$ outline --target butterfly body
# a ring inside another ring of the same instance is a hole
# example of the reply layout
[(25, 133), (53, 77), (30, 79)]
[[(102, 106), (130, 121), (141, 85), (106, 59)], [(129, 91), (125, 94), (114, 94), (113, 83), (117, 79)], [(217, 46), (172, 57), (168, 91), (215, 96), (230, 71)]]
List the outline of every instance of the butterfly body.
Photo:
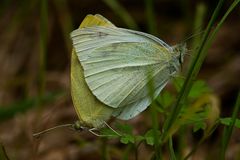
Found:
[[(185, 53), (185, 46), (181, 46), (171, 47), (161, 40), (149, 34), (137, 31), (115, 27), (114, 25), (103, 17), (99, 15), (91, 16), (95, 18), (99, 18), (101, 22), (105, 21), (103, 25), (96, 24), (86, 25), (79, 28), (71, 33), (74, 49), (75, 63), (79, 63), (81, 70), (81, 83), (84, 83), (85, 91), (88, 94), (80, 93), (81, 88), (77, 87), (78, 89), (72, 87), (73, 91), (78, 93), (78, 96), (73, 97), (74, 103), (79, 103), (79, 101), (85, 101), (84, 97), (90, 96), (92, 100), (97, 102), (100, 107), (90, 107), (92, 102), (88, 101), (89, 105), (83, 104), (77, 104), (80, 108), (75, 107), (80, 118), (87, 123), (91, 125), (96, 124), (100, 121), (105, 121), (111, 116), (126, 120), (134, 117), (147, 108), (152, 103), (152, 97), (156, 98), (167, 83), (171, 76), (175, 74), (179, 68)], [(86, 111), (88, 107), (94, 109), (94, 111), (99, 110), (99, 112), (94, 115), (90, 111)], [(153, 86), (153, 93), (150, 93), (149, 86)], [(75, 79), (80, 78), (73, 74), (71, 79)], [(91, 115), (86, 116), (89, 112)], [(181, 51), (179, 47), (183, 47)]]

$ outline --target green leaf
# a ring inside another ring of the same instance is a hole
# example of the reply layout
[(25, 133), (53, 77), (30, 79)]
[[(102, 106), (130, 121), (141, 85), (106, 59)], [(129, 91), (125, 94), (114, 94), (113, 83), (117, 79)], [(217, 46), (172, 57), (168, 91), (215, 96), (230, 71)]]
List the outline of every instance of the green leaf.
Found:
[[(155, 130), (151, 129), (149, 131), (148, 130), (144, 136), (147, 144), (153, 146), (154, 144), (154, 131)], [(159, 137), (160, 135), (160, 131), (158, 131)]]
[(138, 135), (135, 136), (135, 141), (138, 142), (145, 140), (145, 137)]
[(208, 86), (205, 81), (201, 80), (196, 81), (194, 82), (189, 94), (189, 97), (192, 98), (196, 98), (204, 94), (205, 93), (209, 93), (211, 91), (209, 87)]
[(198, 123), (205, 120), (208, 116), (209, 112), (209, 106), (204, 106), (200, 107), (186, 107), (182, 109), (184, 110), (180, 113), (179, 120), (183, 125), (187, 124), (191, 124)]
[[(195, 98), (199, 97), (205, 93), (209, 93), (211, 90), (208, 86), (205, 81), (201, 80), (198, 80), (194, 82), (192, 87), (189, 93), (188, 97), (191, 98)], [(176, 78), (174, 81), (174, 85), (177, 91), (178, 93), (183, 85), (184, 81), (184, 79), (182, 78)]]
[(174, 77), (173, 84), (174, 86), (178, 93), (179, 92), (180, 92), (181, 87), (182, 88), (184, 81), (184, 79), (180, 77), (176, 77), (175, 79)]
[(121, 131), (123, 133), (128, 134), (132, 134), (133, 128), (131, 125), (117, 123), (116, 125), (115, 125), (117, 129)]
[(164, 91), (159, 97), (158, 99), (160, 104), (162, 104), (160, 105), (164, 107), (162, 108), (166, 108), (170, 106), (173, 102), (175, 98), (170, 92), (166, 91)]
[(109, 128), (102, 128), (100, 131), (101, 135), (108, 136), (110, 138), (115, 138), (119, 137), (119, 135), (111, 129)]
[(133, 135), (125, 134), (127, 135), (123, 135), (120, 139), (120, 142), (124, 144), (133, 143), (135, 142), (134, 136)]
[[(232, 122), (232, 118), (230, 117), (225, 117), (227, 118), (222, 118), (220, 119), (220, 123), (224, 125), (230, 126)], [(236, 121), (234, 125), (236, 126), (234, 127), (240, 128), (240, 119), (236, 119)]]
[(200, 129), (205, 130), (206, 128), (207, 127), (205, 122), (204, 121), (200, 121), (196, 123), (195, 122), (193, 128), (193, 132), (196, 132), (200, 130)]

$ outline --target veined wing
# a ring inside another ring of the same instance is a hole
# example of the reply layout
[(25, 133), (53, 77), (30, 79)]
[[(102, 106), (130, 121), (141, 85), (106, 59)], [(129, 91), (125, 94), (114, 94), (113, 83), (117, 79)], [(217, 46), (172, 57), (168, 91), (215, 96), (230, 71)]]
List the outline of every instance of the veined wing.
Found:
[(147, 96), (146, 97), (139, 100), (133, 103), (127, 105), (123, 107), (115, 109), (112, 115), (115, 117), (116, 117), (123, 120), (127, 120), (132, 118), (136, 116), (143, 111), (151, 104), (152, 100), (152, 99), (156, 98), (161, 91), (165, 86), (167, 83), (167, 79), (161, 83), (154, 93), (153, 97)]
[(100, 27), (89, 27), (75, 31), (71, 34), (76, 52), (83, 67), (85, 79), (92, 93), (103, 103), (114, 108), (119, 108), (114, 112), (114, 116), (123, 119), (128, 119), (133, 117), (145, 109), (152, 101), (149, 91), (149, 83), (153, 82), (154, 97), (156, 97), (168, 81), (170, 75), (176, 71), (175, 68), (171, 67), (170, 62), (172, 59), (172, 48), (158, 40), (156, 37), (140, 32), (112, 27)]
[[(90, 127), (100, 128), (104, 126), (104, 122), (108, 120), (111, 116), (113, 111), (113, 108), (107, 106), (103, 103), (98, 100), (92, 93), (86, 83), (82, 67), (75, 51), (75, 49), (74, 48), (72, 52), (71, 63), (71, 93), (74, 106), (75, 109), (78, 115), (80, 122), (84, 125)], [(114, 27), (114, 25), (110, 22), (100, 15), (87, 15), (83, 21), (80, 26), (80, 28), (99, 25), (108, 26)]]
[(149, 34), (137, 31), (115, 27), (115, 26), (108, 27), (104, 26), (93, 26), (95, 27), (90, 27), (82, 28), (75, 30), (71, 33), (71, 37), (73, 41), (73, 44), (80, 59), (93, 50), (102, 46), (110, 44), (126, 42), (142, 42), (153, 43), (155, 44), (163, 47), (170, 52), (173, 52), (172, 47), (171, 47), (161, 40)]
[[(161, 84), (161, 80), (155, 82), (156, 78), (163, 69), (168, 71), (169, 63), (167, 63), (171, 60), (171, 56), (167, 50), (154, 44), (141, 42), (135, 43), (137, 42), (122, 42), (103, 46), (97, 49), (93, 50), (80, 59), (80, 61), (83, 67), (85, 79), (89, 87), (93, 93), (99, 100), (112, 107), (116, 108), (121, 107), (143, 98), (148, 95), (148, 89), (147, 83), (151, 80), (156, 83), (155, 87), (157, 87), (157, 84)], [(161, 76), (165, 79), (162, 80), (168, 79), (170, 73)]]

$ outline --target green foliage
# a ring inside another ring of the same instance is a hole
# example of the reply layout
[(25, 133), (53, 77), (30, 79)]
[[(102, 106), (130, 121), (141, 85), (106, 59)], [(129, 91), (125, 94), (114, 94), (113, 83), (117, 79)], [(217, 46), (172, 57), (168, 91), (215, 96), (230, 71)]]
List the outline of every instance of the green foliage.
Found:
[(57, 92), (55, 93), (46, 93), (46, 94), (41, 96), (41, 97), (38, 96), (25, 99), (18, 101), (8, 105), (9, 106), (0, 106), (0, 122), (8, 119), (19, 113), (23, 113), (27, 111), (31, 108), (38, 107), (38, 106), (46, 104), (55, 101), (57, 97), (65, 95), (65, 93), (61, 92)]
[[(191, 98), (195, 98), (199, 97), (204, 94), (207, 93), (211, 92), (211, 90), (208, 85), (207, 85), (205, 81), (201, 80), (196, 80), (198, 81), (194, 81), (192, 86), (189, 92), (189, 93), (188, 97)], [(184, 82), (184, 79), (180, 78), (176, 78), (174, 82), (174, 85), (178, 92), (180, 92), (180, 90), (183, 86)]]
[[(194, 82), (192, 87), (189, 93), (187, 104), (183, 106), (182, 110), (179, 115), (176, 122), (173, 126), (172, 128), (179, 128), (180, 126), (189, 125), (193, 125), (193, 131), (195, 132), (199, 130), (200, 129), (206, 129), (206, 121), (204, 121), (208, 118), (209, 114), (209, 106), (189, 107), (189, 105), (193, 102), (191, 101), (195, 101), (202, 96), (210, 92), (211, 92), (211, 90), (204, 80), (198, 80)], [(176, 96), (167, 91), (164, 91), (159, 97), (157, 102), (159, 103), (158, 111), (161, 113), (166, 114), (168, 108), (173, 105)], [(183, 86), (184, 80), (183, 78), (176, 78), (174, 81), (174, 85), (177, 92), (179, 92), (182, 86)]]
[(189, 93), (189, 97), (191, 98), (195, 98), (199, 97), (204, 94), (207, 93), (209, 93), (211, 90), (207, 85), (205, 81), (201, 80), (197, 80), (199, 81), (194, 82), (192, 87)]
[(190, 66), (185, 80), (183, 86), (180, 91), (176, 102), (175, 105), (170, 113), (167, 120), (163, 127), (162, 141), (166, 141), (167, 137), (169, 137), (169, 131), (172, 127), (172, 126), (177, 120), (178, 116), (180, 113), (184, 105), (185, 104), (190, 91), (195, 80), (206, 56), (207, 55), (207, 51), (212, 43), (212, 42), (213, 41), (209, 40), (209, 37), (215, 36), (210, 34), (216, 20), (219, 14), (219, 13), (224, 1), (220, 0), (209, 22), (205, 32), (201, 41), (200, 46), (198, 49)]
[(206, 128), (206, 123), (203, 122), (203, 121), (199, 121), (194, 123), (193, 132), (197, 132), (197, 131), (202, 129), (203, 130), (207, 129)]
[(157, 100), (158, 106), (157, 108), (158, 112), (163, 113), (165, 113), (167, 108), (171, 106), (173, 104), (175, 97), (176, 96), (167, 91), (163, 91), (159, 96)]
[[(116, 126), (117, 130), (121, 135), (122, 136), (117, 135), (112, 129), (108, 128), (104, 128), (100, 130), (101, 135), (104, 135), (105, 137), (112, 138), (119, 138), (121, 143), (126, 144), (132, 143), (133, 144), (137, 144), (137, 143), (145, 141), (147, 145), (153, 146), (154, 144), (154, 129), (151, 129), (146, 132), (143, 136), (139, 135), (134, 135), (132, 131), (133, 131), (133, 129), (131, 125), (116, 123), (115, 128)], [(160, 136), (160, 131), (156, 131), (158, 132), (158, 136)]]
[(126, 134), (124, 134), (120, 139), (120, 142), (124, 144), (133, 143), (135, 142), (134, 136), (129, 134), (124, 135)]
[[(224, 118), (220, 118), (220, 123), (224, 125), (229, 126), (233, 123), (233, 119), (231, 117), (228, 117)], [(236, 119), (234, 126), (238, 128), (240, 128), (240, 119)]]
[(133, 130), (133, 127), (132, 126), (127, 124), (123, 124), (117, 123), (116, 126), (117, 129), (121, 132), (125, 134), (132, 134)]
[[(220, 152), (220, 156), (221, 160), (224, 160), (225, 159), (225, 155), (229, 141), (230, 141), (231, 136), (234, 126), (239, 126), (239, 119), (237, 119), (238, 114), (239, 116), (240, 110), (240, 91), (239, 89), (235, 105), (230, 120), (228, 119), (223, 119), (219, 121), (222, 122), (223, 122), (227, 124), (229, 123), (229, 125), (224, 128), (224, 131), (221, 145)], [(236, 0), (235, 2), (237, 2)], [(238, 2), (240, 2), (239, 0)]]
[[(149, 131), (148, 130), (144, 136), (146, 143), (147, 144), (153, 146), (154, 144), (154, 131), (155, 130), (151, 129)], [(160, 136), (160, 131), (158, 131), (158, 136)]]
[(180, 115), (178, 120), (177, 121), (183, 125), (188, 125), (192, 123), (194, 132), (198, 131), (200, 129), (206, 129), (206, 124), (205, 120), (206, 120), (209, 114), (209, 107), (202, 107), (198, 108), (190, 107), (184, 108), (184, 109)]

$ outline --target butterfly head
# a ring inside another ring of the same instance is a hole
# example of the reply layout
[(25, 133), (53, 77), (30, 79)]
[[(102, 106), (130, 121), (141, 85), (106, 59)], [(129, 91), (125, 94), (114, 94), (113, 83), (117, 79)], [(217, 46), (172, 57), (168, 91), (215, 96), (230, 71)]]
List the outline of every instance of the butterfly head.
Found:
[(89, 127), (87, 126), (82, 122), (80, 121), (76, 121), (73, 125), (72, 123), (72, 128), (77, 131), (82, 131), (87, 129)]
[(173, 47), (173, 53), (175, 53), (176, 54), (180, 64), (182, 64), (184, 59), (184, 55), (186, 54), (187, 48), (186, 43), (182, 43), (178, 44), (174, 46)]

